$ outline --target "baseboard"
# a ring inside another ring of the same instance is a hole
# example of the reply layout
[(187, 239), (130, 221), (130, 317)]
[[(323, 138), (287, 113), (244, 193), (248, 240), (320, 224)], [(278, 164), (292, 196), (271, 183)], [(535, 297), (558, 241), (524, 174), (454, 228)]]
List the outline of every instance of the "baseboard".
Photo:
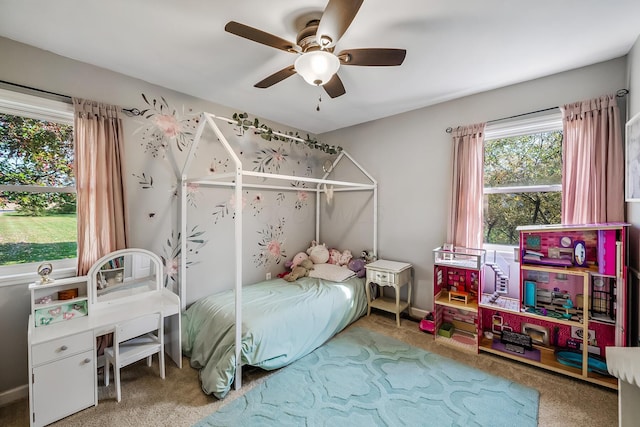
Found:
[(429, 312), (429, 311), (411, 307), (410, 309), (410, 313), (411, 317), (422, 320)]
[(3, 406), (21, 399), (28, 397), (29, 389), (28, 385), (24, 385), (19, 387), (9, 390), (0, 393), (0, 406)]

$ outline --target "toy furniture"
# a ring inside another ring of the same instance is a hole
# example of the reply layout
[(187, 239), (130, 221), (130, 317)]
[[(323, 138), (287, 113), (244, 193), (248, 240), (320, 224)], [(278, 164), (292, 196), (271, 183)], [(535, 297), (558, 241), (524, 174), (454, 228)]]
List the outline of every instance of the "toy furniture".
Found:
[[(400, 327), (400, 313), (405, 310), (410, 308), (410, 304), (413, 278), (412, 271), (412, 265), (407, 263), (385, 260), (378, 260), (366, 265), (366, 289), (368, 307), (367, 312), (367, 316), (369, 316), (372, 308), (383, 310), (388, 312), (395, 313), (396, 317), (397, 326)], [(395, 298), (384, 297), (382, 289), (378, 298), (372, 299), (371, 290), (369, 284), (373, 284), (381, 288), (388, 287), (393, 288), (395, 292)], [(403, 301), (400, 300), (400, 290), (408, 284), (408, 293), (407, 300)]]
[(104, 349), (105, 360), (104, 381), (106, 386), (109, 386), (110, 369), (113, 365), (117, 397), (117, 402), (121, 401), (120, 369), (146, 357), (147, 365), (151, 366), (153, 354), (158, 354), (160, 377), (165, 379), (164, 348), (164, 334), (162, 313), (158, 312), (127, 320), (116, 325), (114, 335), (113, 346)]
[[(28, 326), (28, 363), (31, 380), (29, 384), (30, 425), (35, 426), (46, 425), (86, 408), (98, 404), (97, 381), (97, 369), (105, 362), (96, 358), (96, 337), (113, 332), (116, 325), (129, 319), (151, 313), (161, 313), (167, 325), (164, 329), (166, 350), (180, 368), (182, 364), (180, 301), (178, 296), (163, 286), (162, 262), (157, 255), (142, 249), (126, 249), (111, 253), (97, 261), (86, 276), (57, 280), (51, 283), (31, 285), (32, 309)], [(120, 255), (124, 260), (122, 282), (113, 281), (104, 288), (100, 289), (99, 271)], [(63, 300), (58, 299), (58, 291), (78, 288), (78, 298)], [(72, 384), (61, 389), (62, 385), (68, 384), (71, 379)], [(86, 313), (82, 308), (86, 302)]]
[(437, 343), (451, 346), (458, 349), (474, 353), (478, 353), (478, 293), (480, 284), (484, 281), (485, 250), (460, 247), (445, 246), (434, 249), (434, 299), (435, 327), (438, 333), (433, 335)]
[[(482, 338), (478, 349), (610, 388), (618, 388), (616, 379), (608, 375), (607, 368), (611, 346), (624, 347), (628, 345), (627, 326), (626, 245), (627, 223), (606, 224), (518, 226), (520, 235), (519, 256), (520, 290), (514, 296), (496, 296), (482, 287), (479, 308), (481, 329), (493, 332), (493, 339)], [(505, 348), (499, 336), (502, 329), (531, 338), (531, 346), (520, 354)], [(496, 318), (501, 319), (498, 329), (493, 324)]]

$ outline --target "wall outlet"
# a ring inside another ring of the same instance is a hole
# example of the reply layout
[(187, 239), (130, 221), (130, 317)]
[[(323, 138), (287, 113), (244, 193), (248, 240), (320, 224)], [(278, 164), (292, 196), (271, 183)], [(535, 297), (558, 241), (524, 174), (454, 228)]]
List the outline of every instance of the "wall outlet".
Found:
[(267, 272), (266, 275), (266, 280), (271, 280), (271, 272)]

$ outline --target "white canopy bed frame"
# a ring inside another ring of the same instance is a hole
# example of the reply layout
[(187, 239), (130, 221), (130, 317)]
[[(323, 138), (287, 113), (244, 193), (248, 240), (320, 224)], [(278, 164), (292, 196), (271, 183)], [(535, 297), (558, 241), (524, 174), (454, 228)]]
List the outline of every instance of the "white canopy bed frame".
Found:
[[(187, 213), (187, 185), (196, 184), (202, 187), (232, 187), (235, 192), (235, 200), (242, 200), (243, 189), (264, 189), (288, 191), (299, 191), (298, 187), (250, 182), (244, 177), (272, 179), (283, 181), (315, 183), (315, 188), (305, 188), (305, 191), (316, 192), (315, 235), (316, 241), (320, 242), (320, 202), (321, 194), (326, 191), (326, 186), (332, 186), (333, 192), (358, 191), (373, 191), (373, 197), (373, 251), (377, 254), (377, 219), (378, 215), (377, 202), (377, 181), (344, 150), (340, 151), (329, 170), (320, 178), (285, 175), (244, 170), (241, 162), (215, 121), (219, 120), (233, 125), (237, 121), (222, 117), (218, 117), (210, 113), (201, 113), (201, 119), (181, 173), (181, 209), (179, 218), (181, 234), (180, 273), (180, 294), (183, 311), (186, 307), (187, 277)], [(235, 171), (190, 178), (187, 175), (196, 151), (201, 142), (203, 132), (207, 126), (211, 128), (233, 162)], [(242, 306), (243, 268), (242, 249), (243, 235), (242, 230), (243, 212), (242, 203), (236, 203), (234, 221), (235, 253), (235, 355), (236, 373), (234, 386), (237, 391), (241, 386), (242, 373), (241, 366), (241, 345), (242, 321)], [(345, 157), (371, 182), (361, 183), (327, 179)], [(303, 139), (273, 131), (273, 134), (287, 139), (305, 143)], [(261, 132), (262, 129), (248, 126), (255, 131)]]

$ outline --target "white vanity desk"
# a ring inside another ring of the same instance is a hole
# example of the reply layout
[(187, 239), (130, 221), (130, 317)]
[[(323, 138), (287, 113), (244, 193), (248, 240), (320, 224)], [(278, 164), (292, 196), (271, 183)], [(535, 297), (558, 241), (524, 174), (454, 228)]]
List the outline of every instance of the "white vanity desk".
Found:
[[(96, 337), (112, 332), (116, 323), (150, 313), (161, 312), (165, 320), (165, 351), (178, 366), (182, 368), (181, 343), (181, 304), (178, 296), (162, 286), (162, 272), (160, 260), (154, 253), (139, 249), (129, 249), (112, 253), (98, 261), (85, 278), (64, 279), (49, 285), (30, 285), (32, 296), (41, 293), (55, 293), (56, 288), (75, 287), (80, 289), (78, 300), (88, 302), (86, 314), (75, 313), (74, 317), (64, 321), (60, 316), (68, 307), (64, 300), (50, 302), (45, 306), (35, 304), (30, 317), (28, 331), (30, 380), (29, 384), (30, 398), (30, 422), (32, 426), (46, 425), (86, 408), (98, 404), (98, 391), (96, 345)], [(101, 290), (98, 281), (106, 270), (103, 263), (114, 256), (126, 261), (118, 278), (120, 282), (112, 280)], [(142, 264), (144, 279), (136, 280), (135, 264)], [(51, 312), (56, 313), (59, 304), (62, 308), (57, 317), (41, 319)], [(82, 286), (83, 282), (87, 288), (83, 296)], [(119, 291), (118, 286), (127, 291)]]

